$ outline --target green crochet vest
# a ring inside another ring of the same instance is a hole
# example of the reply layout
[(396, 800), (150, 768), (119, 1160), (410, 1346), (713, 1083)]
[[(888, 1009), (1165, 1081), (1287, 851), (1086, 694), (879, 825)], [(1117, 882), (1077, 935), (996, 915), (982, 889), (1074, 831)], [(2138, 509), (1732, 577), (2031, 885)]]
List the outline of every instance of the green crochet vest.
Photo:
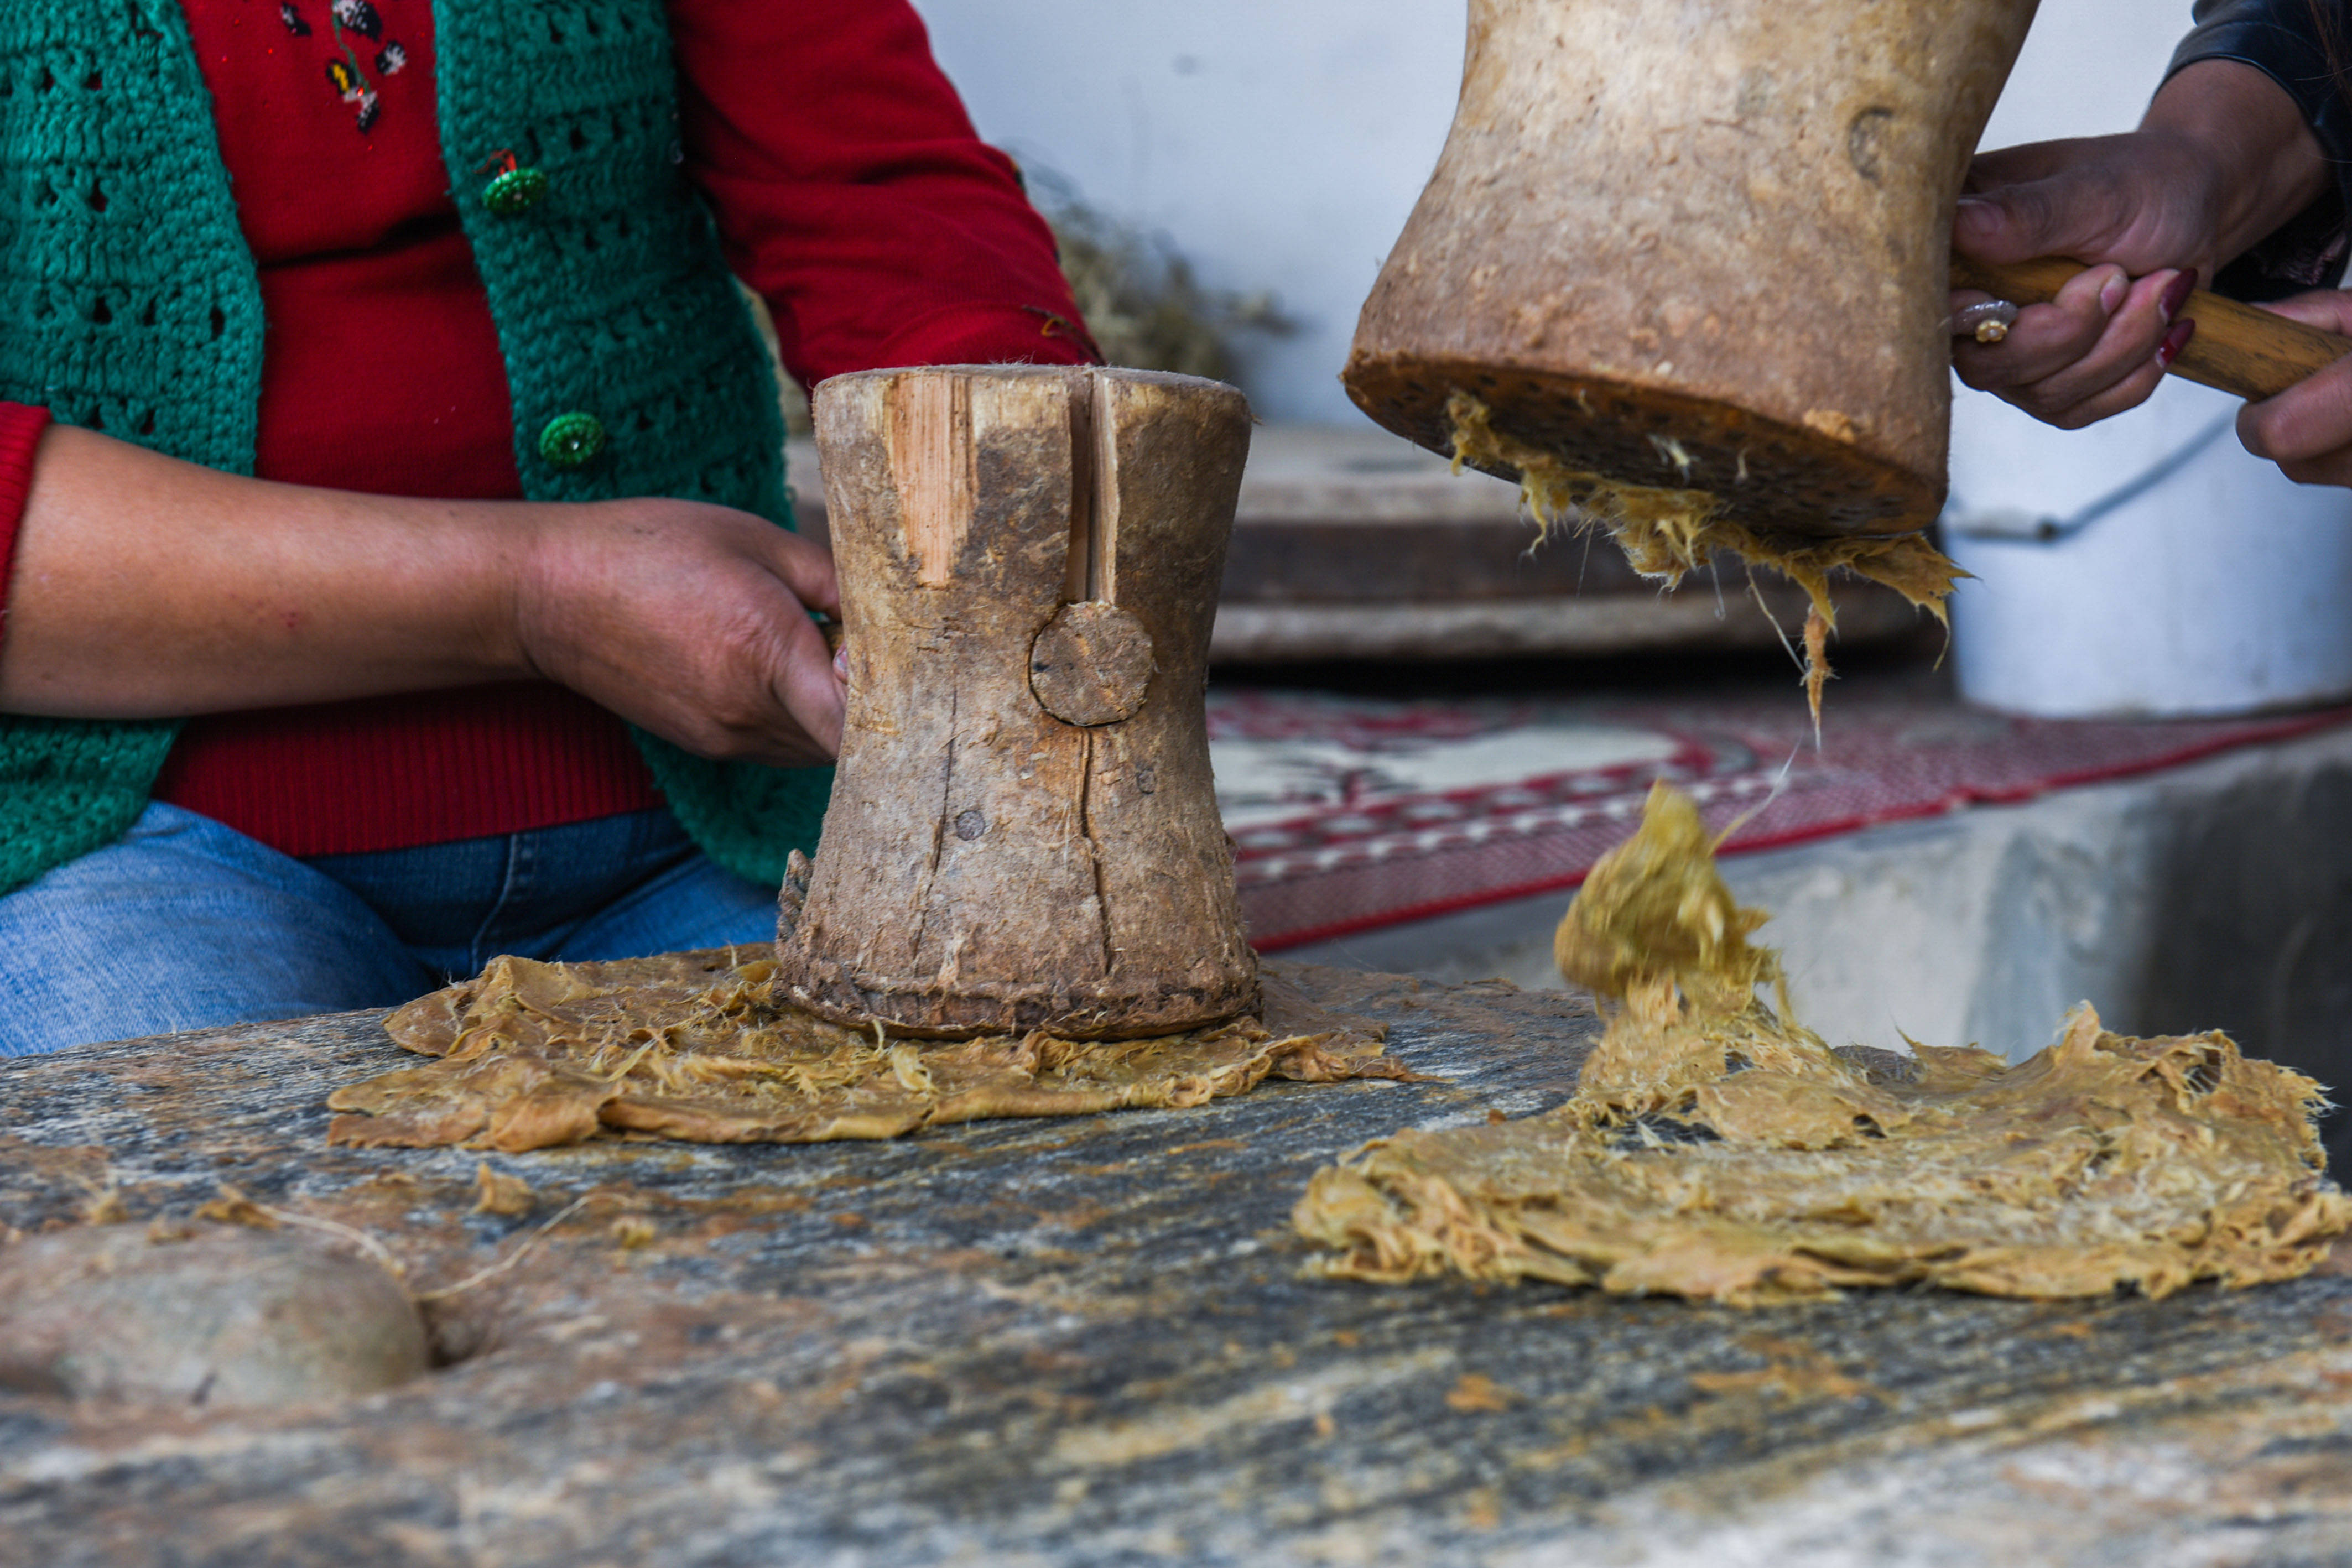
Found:
[[(528, 497), (562, 502), (658, 495), (722, 503), (791, 527), (776, 392), (771, 364), (725, 267), (709, 216), (679, 173), (674, 65), (662, 0), (434, 0), (441, 143), (460, 213), (498, 325), (512, 401), (517, 462)], [(213, 130), (212, 108), (177, 0), (0, 0), (0, 398), (47, 406), (58, 419), (227, 472), (252, 472), (264, 326), (258, 285)], [(0, 894), (117, 838), (142, 810), (178, 725), (0, 717)], [(707, 763), (640, 731), (635, 737), (671, 810), (706, 852), (740, 874), (775, 885), (790, 849), (814, 847), (832, 771)], [(525, 201), (485, 201), (496, 160), (507, 153), (545, 181), (523, 180)]]

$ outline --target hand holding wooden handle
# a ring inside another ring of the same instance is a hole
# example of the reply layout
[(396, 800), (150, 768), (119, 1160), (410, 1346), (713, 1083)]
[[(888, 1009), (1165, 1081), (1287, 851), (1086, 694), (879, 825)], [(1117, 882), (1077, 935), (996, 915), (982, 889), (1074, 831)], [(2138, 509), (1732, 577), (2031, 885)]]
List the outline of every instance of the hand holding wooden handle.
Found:
[[(2352, 339), (2316, 329), (2202, 290), (2191, 294), (2178, 315), (2195, 319), (2196, 331), (2169, 368), (2171, 373), (2254, 401), (2276, 395), (2352, 351)], [(2020, 305), (2048, 302), (2068, 280), (2086, 269), (2082, 263), (2054, 256), (1995, 267), (1953, 255), (1951, 266), (1951, 287), (1982, 291)]]

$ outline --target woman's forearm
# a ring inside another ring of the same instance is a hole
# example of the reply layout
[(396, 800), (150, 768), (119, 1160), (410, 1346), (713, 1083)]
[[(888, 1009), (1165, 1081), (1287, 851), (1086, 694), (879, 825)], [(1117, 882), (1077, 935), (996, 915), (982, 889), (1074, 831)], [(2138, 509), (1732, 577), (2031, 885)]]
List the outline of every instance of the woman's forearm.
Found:
[(716, 506), (656, 497), (579, 504), (417, 500), (310, 489), (222, 475), (74, 428), (51, 428), (37, 454), (0, 633), (0, 712), (80, 718), (150, 718), (310, 703), (533, 675), (560, 682), (655, 733), (702, 756), (797, 766), (824, 760), (838, 743), (843, 693), (809, 610), (839, 611), (828, 553), (758, 517)]
[(76, 428), (54, 426), (43, 436), (17, 538), (5, 622), (0, 622), (0, 712), (94, 718), (163, 717), (454, 685), (531, 674), (515, 636), (514, 587), (541, 507), (518, 503), (417, 501), (304, 488), (224, 475)]
[(2173, 75), (2158, 92), (2141, 123), (2141, 132), (2165, 138), (2189, 153), (2190, 164), (2206, 171), (2213, 190), (2211, 254), (2221, 262), (2239, 256), (2319, 199), (2329, 186), (2329, 173), (2320, 145), (2294, 99), (2264, 72), (2237, 60), (2217, 58), (2196, 61)]

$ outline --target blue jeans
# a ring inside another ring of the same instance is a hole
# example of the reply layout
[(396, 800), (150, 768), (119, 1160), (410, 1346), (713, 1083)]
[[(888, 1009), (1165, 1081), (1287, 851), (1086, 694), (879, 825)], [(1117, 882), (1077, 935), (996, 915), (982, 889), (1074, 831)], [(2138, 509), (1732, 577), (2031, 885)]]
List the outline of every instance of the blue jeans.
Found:
[(702, 855), (666, 810), (635, 812), (563, 826), (383, 852), (292, 859), (206, 817), (152, 802), (121, 840), (48, 873), (0, 900), (0, 1055), (37, 1054), (77, 1043), (397, 1004), (476, 971), (498, 953), (564, 960), (606, 959), (774, 939), (775, 892), (736, 877)]

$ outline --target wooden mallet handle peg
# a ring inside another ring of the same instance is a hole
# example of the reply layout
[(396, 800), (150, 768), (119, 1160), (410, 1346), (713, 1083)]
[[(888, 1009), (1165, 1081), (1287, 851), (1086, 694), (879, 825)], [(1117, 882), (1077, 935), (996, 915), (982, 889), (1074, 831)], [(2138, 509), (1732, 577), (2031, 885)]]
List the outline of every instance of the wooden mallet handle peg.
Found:
[[(2194, 334), (2169, 368), (2170, 373), (2252, 400), (2267, 400), (2352, 352), (2352, 339), (2316, 329), (2202, 290), (2192, 293), (2179, 314), (2196, 320)], [(2071, 258), (2049, 257), (1994, 267), (1954, 255), (1951, 268), (1952, 287), (1982, 291), (2019, 305), (2048, 302), (2068, 280), (2087, 268)]]

